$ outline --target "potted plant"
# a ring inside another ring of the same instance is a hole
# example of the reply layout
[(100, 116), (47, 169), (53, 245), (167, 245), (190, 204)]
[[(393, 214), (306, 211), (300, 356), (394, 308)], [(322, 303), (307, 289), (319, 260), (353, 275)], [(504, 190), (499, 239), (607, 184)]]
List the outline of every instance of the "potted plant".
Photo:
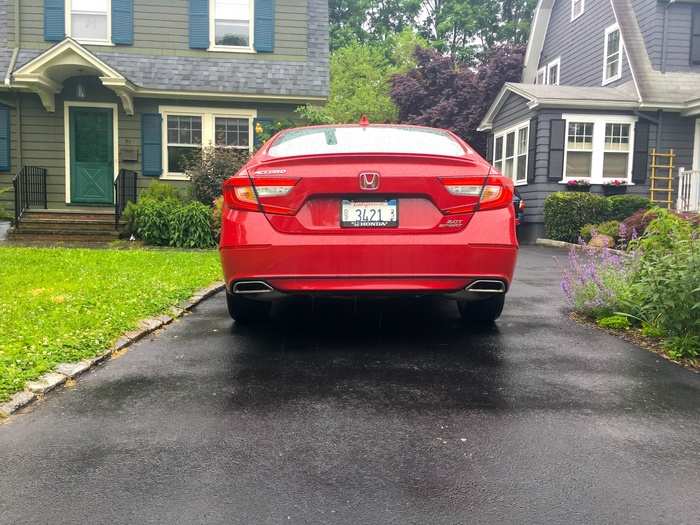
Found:
[(588, 192), (591, 186), (589, 179), (571, 179), (566, 182), (566, 186), (569, 191)]
[(603, 186), (603, 193), (606, 195), (616, 195), (626, 193), (627, 189), (627, 181), (623, 179), (612, 179), (607, 181)]

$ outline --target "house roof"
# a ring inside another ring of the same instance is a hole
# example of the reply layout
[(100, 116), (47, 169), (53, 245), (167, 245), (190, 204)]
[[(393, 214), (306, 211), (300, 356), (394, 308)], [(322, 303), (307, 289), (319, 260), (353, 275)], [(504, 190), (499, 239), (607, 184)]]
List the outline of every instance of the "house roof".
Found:
[(477, 130), (484, 131), (491, 129), (493, 125), (493, 119), (510, 94), (515, 94), (525, 99), (529, 108), (553, 107), (587, 109), (605, 108), (610, 109), (634, 109), (639, 107), (639, 101), (633, 83), (629, 82), (618, 87), (611, 88), (605, 87), (568, 86), (516, 83), (506, 83), (500, 91)]
[[(274, 60), (270, 57), (218, 55), (209, 57), (143, 55), (112, 48), (108, 51), (94, 51), (93, 56), (118, 71), (139, 90), (155, 92), (183, 92), (266, 97), (304, 99), (321, 99), (327, 97), (329, 86), (329, 71), (328, 6), (326, 0), (309, 0), (307, 56), (305, 60)], [(23, 48), (19, 50), (15, 67), (16, 71), (42, 54), (49, 52)], [(0, 46), (0, 71), (6, 72), (10, 61), (3, 62), (3, 48)], [(8, 17), (0, 16), (0, 42), (2, 42), (2, 21)], [(2, 11), (8, 0), (0, 0), (0, 15)]]

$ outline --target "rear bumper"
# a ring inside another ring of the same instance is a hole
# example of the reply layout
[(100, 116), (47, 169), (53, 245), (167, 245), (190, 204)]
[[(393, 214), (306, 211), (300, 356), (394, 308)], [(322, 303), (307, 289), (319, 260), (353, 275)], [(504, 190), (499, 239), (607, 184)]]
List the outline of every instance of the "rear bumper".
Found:
[(465, 230), (453, 233), (405, 235), (378, 234), (364, 235), (284, 234), (276, 231), (261, 213), (231, 212), (225, 214), (220, 253), (226, 282), (229, 287), (241, 281), (264, 281), (277, 292), (292, 294), (334, 293), (343, 294), (385, 293), (396, 294), (458, 294), (477, 279), (499, 280), (508, 288), (512, 279), (518, 250), (512, 218), (506, 209), (477, 213)]

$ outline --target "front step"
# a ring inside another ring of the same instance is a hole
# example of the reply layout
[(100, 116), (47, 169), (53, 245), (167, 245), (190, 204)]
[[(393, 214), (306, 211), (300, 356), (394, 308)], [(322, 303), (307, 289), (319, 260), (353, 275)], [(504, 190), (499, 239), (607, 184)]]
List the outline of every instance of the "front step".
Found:
[(44, 231), (35, 231), (17, 230), (13, 229), (8, 232), (7, 240), (11, 242), (50, 243), (60, 243), (64, 242), (81, 243), (106, 243), (118, 240), (119, 234), (115, 231), (111, 233), (85, 231), (87, 232), (57, 231), (50, 232)]
[(51, 243), (60, 242), (99, 243), (110, 242), (119, 238), (119, 232), (115, 227), (115, 215), (113, 210), (69, 209), (59, 210), (26, 210), (18, 225), (9, 232), (8, 240), (12, 242), (42, 242)]

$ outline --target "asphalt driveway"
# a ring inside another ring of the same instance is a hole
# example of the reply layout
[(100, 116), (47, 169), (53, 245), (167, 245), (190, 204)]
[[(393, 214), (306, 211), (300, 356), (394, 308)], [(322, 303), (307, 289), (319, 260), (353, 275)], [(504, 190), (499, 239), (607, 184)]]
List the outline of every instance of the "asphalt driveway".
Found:
[(700, 515), (700, 377), (602, 332), (574, 324), (564, 315), (554, 254), (566, 259), (562, 252), (525, 246), (504, 316), (495, 328), (475, 332), (460, 326), (455, 305), (441, 302), (360, 304), (345, 303), (291, 304), (277, 310), (274, 325), (256, 329), (235, 327), (227, 316), (222, 296), (212, 298), (186, 318), (80, 380), (76, 388), (62, 390), (0, 427), (0, 523), (345, 523), (349, 524), (600, 523), (697, 523)]

